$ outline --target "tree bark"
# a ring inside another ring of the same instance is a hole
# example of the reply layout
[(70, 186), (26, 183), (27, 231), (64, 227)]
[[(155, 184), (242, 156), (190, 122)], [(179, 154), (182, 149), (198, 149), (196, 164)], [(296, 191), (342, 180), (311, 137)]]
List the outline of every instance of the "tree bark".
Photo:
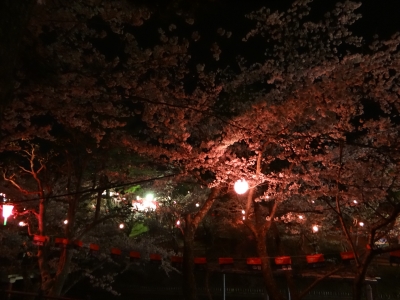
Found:
[(72, 258), (73, 254), (71, 249), (65, 248), (64, 248), (60, 257), (59, 261), (58, 270), (55, 277), (54, 284), (49, 294), (52, 296), (58, 296), (62, 295), (62, 291), (67, 278), (69, 273), (70, 265)]
[(353, 300), (361, 300), (363, 283), (364, 283), (366, 273), (369, 266), (374, 256), (373, 252), (372, 251), (368, 251), (365, 257), (361, 263), (360, 264), (356, 271), (355, 277), (353, 283)]
[(183, 288), (184, 298), (187, 300), (197, 300), (196, 285), (194, 273), (194, 241), (195, 233), (200, 223), (211, 208), (219, 192), (219, 187), (213, 187), (207, 199), (203, 205), (196, 214), (192, 218), (191, 214), (186, 215), (185, 219), (184, 240), (183, 267)]
[(187, 300), (197, 300), (196, 291), (196, 285), (194, 273), (194, 237), (195, 231), (191, 223), (188, 227), (187, 225), (184, 234), (184, 241), (183, 264), (183, 288), (184, 298)]
[(270, 261), (268, 254), (266, 240), (266, 230), (261, 230), (257, 236), (257, 248), (258, 254), (261, 260), (262, 268), (262, 272), (266, 289), (270, 300), (285, 300), (279, 289), (276, 281), (274, 277)]

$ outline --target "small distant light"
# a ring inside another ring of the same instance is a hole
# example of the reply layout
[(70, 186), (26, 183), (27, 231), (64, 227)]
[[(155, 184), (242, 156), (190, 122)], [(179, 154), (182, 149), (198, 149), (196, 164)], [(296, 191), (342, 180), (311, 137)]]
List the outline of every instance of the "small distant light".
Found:
[(301, 214), (299, 217), (299, 219), (303, 219), (304, 218)]
[(178, 226), (180, 225), (180, 221), (179, 219), (176, 223), (177, 227)]
[(353, 203), (356, 204), (359, 202), (357, 200), (353, 200)]
[(28, 225), (24, 222), (22, 221), (17, 224), (22, 227)]
[(122, 229), (124, 228), (124, 224), (122, 222), (120, 225), (119, 223), (119, 228)]
[(364, 223), (363, 222), (359, 222), (359, 226), (363, 227), (364, 225)]
[(176, 201), (173, 201), (174, 204), (176, 204)]
[(64, 220), (63, 222), (65, 225), (68, 224), (68, 220)]
[(199, 207), (200, 206), (199, 203), (196, 203), (196, 207)]
[(313, 200), (310, 202), (315, 203), (315, 201)]
[(313, 232), (318, 232), (319, 230), (318, 226), (316, 225), (315, 224), (312, 228)]
[(242, 210), (242, 214), (244, 215), (245, 214), (245, 210)]
[(266, 197), (266, 199), (269, 199), (270, 198), (268, 194)]
[(26, 208), (24, 208), (24, 210), (25, 212)]
[(245, 220), (245, 216), (243, 216), (242, 219)]

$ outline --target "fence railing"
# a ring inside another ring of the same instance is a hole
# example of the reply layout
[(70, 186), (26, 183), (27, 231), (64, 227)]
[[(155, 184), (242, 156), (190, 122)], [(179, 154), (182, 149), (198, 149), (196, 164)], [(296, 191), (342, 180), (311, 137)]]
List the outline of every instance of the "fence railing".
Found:
[[(226, 295), (231, 297), (252, 298), (257, 298), (264, 299), (265, 290), (261, 288), (228, 287), (226, 287), (225, 291)], [(352, 299), (352, 292), (348, 291), (336, 291), (320, 290), (316, 289), (311, 291), (304, 299), (339, 299), (343, 300)], [(152, 294), (173, 295), (182, 295), (182, 291), (181, 287), (147, 287), (140, 286), (136, 287), (132, 287), (128, 290), (134, 293)], [(382, 293), (373, 295), (375, 300), (400, 300), (400, 294), (380, 294)], [(216, 287), (210, 287), (209, 292), (213, 295), (222, 295), (223, 291), (222, 288)], [(198, 288), (197, 291), (199, 295), (206, 295), (207, 293), (206, 288)], [(286, 293), (286, 290), (281, 292)]]

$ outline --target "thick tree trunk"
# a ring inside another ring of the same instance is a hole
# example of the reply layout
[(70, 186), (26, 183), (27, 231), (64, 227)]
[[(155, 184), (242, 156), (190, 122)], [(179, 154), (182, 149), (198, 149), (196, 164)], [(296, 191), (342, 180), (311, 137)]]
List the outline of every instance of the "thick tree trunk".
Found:
[(186, 215), (185, 221), (184, 238), (183, 268), (183, 290), (184, 296), (186, 300), (193, 300), (197, 299), (196, 288), (196, 283), (194, 273), (194, 241), (195, 233), (200, 223), (203, 219), (212, 206), (219, 192), (219, 187), (213, 187), (207, 199), (197, 213), (192, 218), (191, 214)]
[(196, 283), (194, 273), (194, 234), (195, 232), (190, 224), (186, 229), (184, 236), (184, 241), (183, 264), (183, 284), (184, 300), (197, 300), (196, 291)]
[(353, 300), (361, 300), (363, 284), (364, 282), (366, 273), (369, 266), (374, 256), (372, 252), (368, 252), (364, 259), (363, 260), (360, 264), (356, 271), (355, 277), (353, 283)]
[(360, 272), (357, 272), (357, 273), (354, 280), (353, 285), (353, 300), (361, 300), (362, 292), (362, 287), (364, 279), (364, 275), (363, 277)]
[(49, 269), (46, 252), (48, 251), (44, 248), (47, 246), (43, 246), (38, 252), (37, 256), (38, 258), (38, 264), (40, 272), (41, 278), (41, 288), (40, 286), (41, 291), (45, 292), (46, 294), (51, 288), (53, 283), (53, 279), (49, 271)]
[(257, 248), (258, 254), (261, 259), (263, 277), (265, 286), (270, 300), (284, 300), (284, 298), (280, 291), (276, 281), (275, 281), (270, 261), (268, 254), (266, 242), (266, 235), (263, 231), (257, 235)]

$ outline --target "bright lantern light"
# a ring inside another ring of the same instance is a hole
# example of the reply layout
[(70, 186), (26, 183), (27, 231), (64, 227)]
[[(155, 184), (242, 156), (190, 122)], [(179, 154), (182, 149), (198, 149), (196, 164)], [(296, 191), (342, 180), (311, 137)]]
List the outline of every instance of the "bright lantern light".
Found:
[(242, 179), (241, 180), (237, 180), (234, 185), (234, 189), (237, 194), (242, 194), (246, 193), (249, 187), (249, 186), (246, 180)]
[(356, 204), (359, 202), (357, 200), (353, 200), (353, 203)]
[(245, 210), (242, 210), (242, 214), (244, 215), (245, 214)]
[(7, 218), (12, 215), (12, 211), (14, 207), (13, 205), (8, 205), (4, 204), (3, 207), (3, 214), (4, 220), (4, 224), (5, 226), (7, 222)]
[(299, 217), (299, 219), (303, 219), (304, 218), (301, 214)]
[(122, 222), (119, 226), (120, 229), (123, 229), (124, 228), (124, 224)]
[(132, 201), (132, 203), (133, 207), (140, 211), (144, 211), (155, 210), (157, 207), (156, 202), (154, 199), (154, 195), (152, 194), (147, 194), (145, 198), (140, 198), (138, 195), (137, 200), (138, 201)]
[(314, 225), (312, 228), (313, 232), (318, 232), (319, 229), (317, 225)]
[(66, 226), (68, 224), (68, 220), (64, 220), (63, 222)]
[(196, 207), (199, 207), (199, 203), (196, 203)]
[(363, 227), (364, 225), (364, 223), (363, 222), (359, 222), (359, 226)]
[(180, 221), (179, 219), (176, 223), (177, 227), (178, 226), (180, 225)]

